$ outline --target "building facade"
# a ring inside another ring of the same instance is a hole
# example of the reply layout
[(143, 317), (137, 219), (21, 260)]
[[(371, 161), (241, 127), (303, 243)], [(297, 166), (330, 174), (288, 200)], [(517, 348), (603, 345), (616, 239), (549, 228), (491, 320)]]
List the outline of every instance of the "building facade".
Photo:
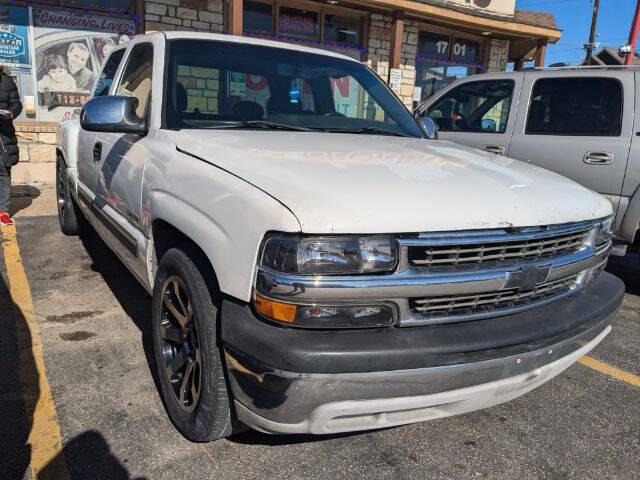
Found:
[[(126, 0), (41, 0), (37, 2), (0, 0), (0, 64), (9, 70), (18, 84), (25, 108), (17, 123), (22, 145), (22, 162), (31, 164), (51, 162), (55, 127), (58, 122), (73, 115), (86, 101), (102, 61), (113, 47), (138, 34), (157, 31), (182, 30), (223, 33), (272, 39), (337, 51), (365, 62), (386, 81), (408, 107), (459, 77), (487, 71), (503, 71), (511, 61), (519, 68), (527, 61), (535, 60), (536, 65), (544, 65), (546, 44), (558, 42), (561, 34), (551, 14), (515, 10), (515, 0)], [(196, 88), (189, 102), (200, 101)]]

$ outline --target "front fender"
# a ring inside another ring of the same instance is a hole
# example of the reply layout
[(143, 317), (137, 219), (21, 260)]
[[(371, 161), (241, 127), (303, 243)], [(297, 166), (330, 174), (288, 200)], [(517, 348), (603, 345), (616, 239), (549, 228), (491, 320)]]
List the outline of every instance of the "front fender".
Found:
[(152, 237), (154, 220), (163, 220), (191, 239), (204, 251), (214, 268), (221, 292), (247, 302), (251, 299), (256, 261), (261, 242), (268, 231), (300, 232), (300, 224), (294, 215), (279, 202), (259, 189), (239, 178), (221, 169), (178, 152), (174, 150), (169, 157), (167, 151), (153, 147), (146, 169), (143, 196), (143, 228)]

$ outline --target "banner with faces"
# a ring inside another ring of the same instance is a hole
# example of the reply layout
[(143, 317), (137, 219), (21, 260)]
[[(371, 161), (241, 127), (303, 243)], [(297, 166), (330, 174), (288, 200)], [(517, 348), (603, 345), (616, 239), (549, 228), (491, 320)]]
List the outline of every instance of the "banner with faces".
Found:
[(92, 15), (83, 12), (32, 8), (32, 12), (37, 100), (37, 119), (44, 121), (59, 121), (68, 118), (88, 100), (102, 63), (115, 46), (130, 40), (136, 33), (136, 23), (134, 19), (109, 16)]

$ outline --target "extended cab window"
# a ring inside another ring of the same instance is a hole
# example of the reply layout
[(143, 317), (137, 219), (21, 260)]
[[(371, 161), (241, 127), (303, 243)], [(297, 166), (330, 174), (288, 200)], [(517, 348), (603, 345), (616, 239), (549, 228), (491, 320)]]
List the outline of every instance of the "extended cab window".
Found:
[(139, 117), (144, 118), (146, 114), (151, 93), (152, 80), (153, 48), (151, 44), (144, 43), (135, 45), (132, 49), (128, 57), (125, 69), (116, 91), (116, 95), (136, 97), (139, 102), (136, 112)]
[(622, 86), (618, 80), (611, 78), (582, 77), (580, 78), (553, 78), (537, 80), (534, 86), (527, 119), (526, 134), (537, 135), (617, 136), (621, 135), (622, 113)]
[(111, 53), (111, 54), (105, 63), (101, 73), (96, 82), (96, 87), (94, 97), (108, 95), (111, 84), (112, 85), (116, 72), (123, 57), (125, 50), (121, 49)]
[(466, 83), (445, 94), (440, 100), (428, 109), (427, 115), (437, 123), (441, 131), (460, 132), (504, 133), (506, 129), (513, 95), (514, 84), (513, 80), (497, 80), (495, 81), (482, 81)]
[(335, 57), (257, 45), (226, 43), (202, 40), (171, 40), (169, 50), (170, 54), (165, 105), (165, 122), (168, 128), (283, 128), (352, 133), (370, 133), (422, 137), (422, 132), (407, 110), (378, 78), (360, 63)]

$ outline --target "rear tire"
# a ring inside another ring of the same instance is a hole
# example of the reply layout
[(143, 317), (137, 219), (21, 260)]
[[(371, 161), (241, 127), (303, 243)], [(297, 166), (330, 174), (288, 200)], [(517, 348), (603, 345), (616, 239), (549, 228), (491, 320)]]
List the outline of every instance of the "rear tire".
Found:
[(67, 176), (66, 167), (62, 159), (58, 156), (56, 166), (57, 177), (56, 180), (56, 195), (60, 227), (63, 234), (70, 236), (75, 236), (84, 233), (87, 229), (86, 219), (72, 196)]
[(196, 248), (171, 248), (161, 258), (156, 277), (153, 293), (152, 324), (157, 372), (165, 407), (171, 420), (179, 431), (188, 439), (195, 442), (208, 442), (234, 434), (231, 403), (227, 388), (221, 351), (218, 347), (217, 328), (218, 309), (216, 305), (218, 293), (215, 289), (215, 281), (208, 262)]

